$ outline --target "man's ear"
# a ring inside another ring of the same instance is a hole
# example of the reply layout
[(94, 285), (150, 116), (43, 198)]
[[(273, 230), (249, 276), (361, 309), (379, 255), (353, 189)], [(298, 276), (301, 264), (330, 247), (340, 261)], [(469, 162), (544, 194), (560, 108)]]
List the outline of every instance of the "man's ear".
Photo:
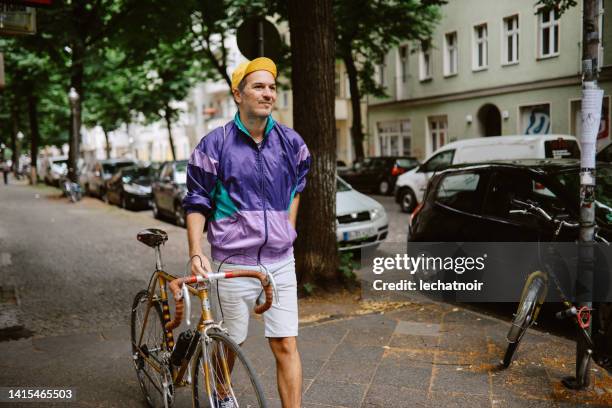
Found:
[(241, 101), (241, 97), (240, 90), (236, 89), (233, 89), (232, 92), (234, 99), (236, 103), (240, 103)]

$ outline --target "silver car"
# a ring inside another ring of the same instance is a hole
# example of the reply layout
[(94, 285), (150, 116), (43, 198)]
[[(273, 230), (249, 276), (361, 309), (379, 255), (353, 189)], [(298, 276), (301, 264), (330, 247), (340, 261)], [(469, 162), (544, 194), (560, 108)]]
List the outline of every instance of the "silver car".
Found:
[(341, 178), (337, 177), (336, 210), (336, 231), (338, 244), (341, 251), (345, 251), (368, 247), (377, 247), (381, 242), (385, 240), (388, 234), (388, 218), (386, 212), (381, 204), (369, 197), (355, 190)]

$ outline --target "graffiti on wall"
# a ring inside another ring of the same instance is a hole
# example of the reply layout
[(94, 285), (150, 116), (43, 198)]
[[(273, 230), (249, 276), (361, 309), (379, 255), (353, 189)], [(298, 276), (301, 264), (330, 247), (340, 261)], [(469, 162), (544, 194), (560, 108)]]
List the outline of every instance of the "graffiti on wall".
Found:
[(545, 134), (549, 134), (551, 129), (550, 112), (550, 108), (548, 104), (544, 105), (538, 105), (521, 107), (521, 120), (523, 133), (531, 135)]

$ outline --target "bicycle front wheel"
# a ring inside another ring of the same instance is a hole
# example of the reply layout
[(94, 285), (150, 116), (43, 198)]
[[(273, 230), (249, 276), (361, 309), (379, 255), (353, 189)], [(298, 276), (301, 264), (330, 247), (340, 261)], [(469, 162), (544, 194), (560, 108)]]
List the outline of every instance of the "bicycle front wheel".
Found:
[(173, 388), (172, 377), (168, 365), (164, 360), (163, 354), (166, 350), (166, 345), (162, 315), (162, 310), (159, 301), (154, 300), (150, 302), (150, 293), (146, 290), (142, 290), (134, 298), (131, 315), (131, 330), (132, 356), (140, 386), (148, 405), (153, 408), (171, 406), (173, 399)]
[(547, 286), (547, 278), (545, 274), (541, 272), (535, 272), (529, 278), (527, 282), (520, 301), (517, 312), (514, 317), (507, 336), (508, 345), (502, 363), (504, 368), (509, 367), (518, 348), (519, 344), (528, 328), (532, 326), (536, 320), (542, 304), (546, 296)]
[(235, 406), (250, 408), (263, 408), (267, 407), (262, 387), (250, 362), (240, 347), (226, 334), (220, 331), (215, 330), (208, 332), (209, 341), (202, 340), (201, 345), (198, 349), (193, 370), (193, 378), (192, 387), (194, 407), (219, 408), (222, 402), (233, 399)]

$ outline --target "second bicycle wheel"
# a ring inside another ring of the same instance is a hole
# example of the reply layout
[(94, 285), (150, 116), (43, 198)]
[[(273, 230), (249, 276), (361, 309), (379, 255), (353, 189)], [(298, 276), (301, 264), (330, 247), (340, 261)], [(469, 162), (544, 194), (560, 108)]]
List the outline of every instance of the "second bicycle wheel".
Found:
[(199, 348), (194, 361), (192, 390), (194, 407), (218, 408), (222, 406), (221, 402), (233, 399), (235, 406), (243, 408), (263, 408), (267, 406), (261, 385), (251, 364), (240, 347), (226, 334), (216, 330), (208, 331), (209, 343), (203, 341)]
[(161, 307), (158, 301), (152, 302), (149, 309), (149, 299), (150, 295), (147, 290), (142, 290), (134, 297), (131, 316), (131, 329), (132, 355), (139, 383), (148, 405), (153, 408), (164, 407), (164, 395), (168, 406), (172, 405), (173, 389), (172, 377), (167, 364), (161, 363), (162, 355), (166, 349)]
[(528, 277), (518, 308), (507, 336), (508, 345), (502, 363), (504, 368), (509, 367), (521, 341), (523, 336), (528, 328), (532, 326), (536, 319), (547, 292), (547, 276), (541, 272), (535, 272)]

